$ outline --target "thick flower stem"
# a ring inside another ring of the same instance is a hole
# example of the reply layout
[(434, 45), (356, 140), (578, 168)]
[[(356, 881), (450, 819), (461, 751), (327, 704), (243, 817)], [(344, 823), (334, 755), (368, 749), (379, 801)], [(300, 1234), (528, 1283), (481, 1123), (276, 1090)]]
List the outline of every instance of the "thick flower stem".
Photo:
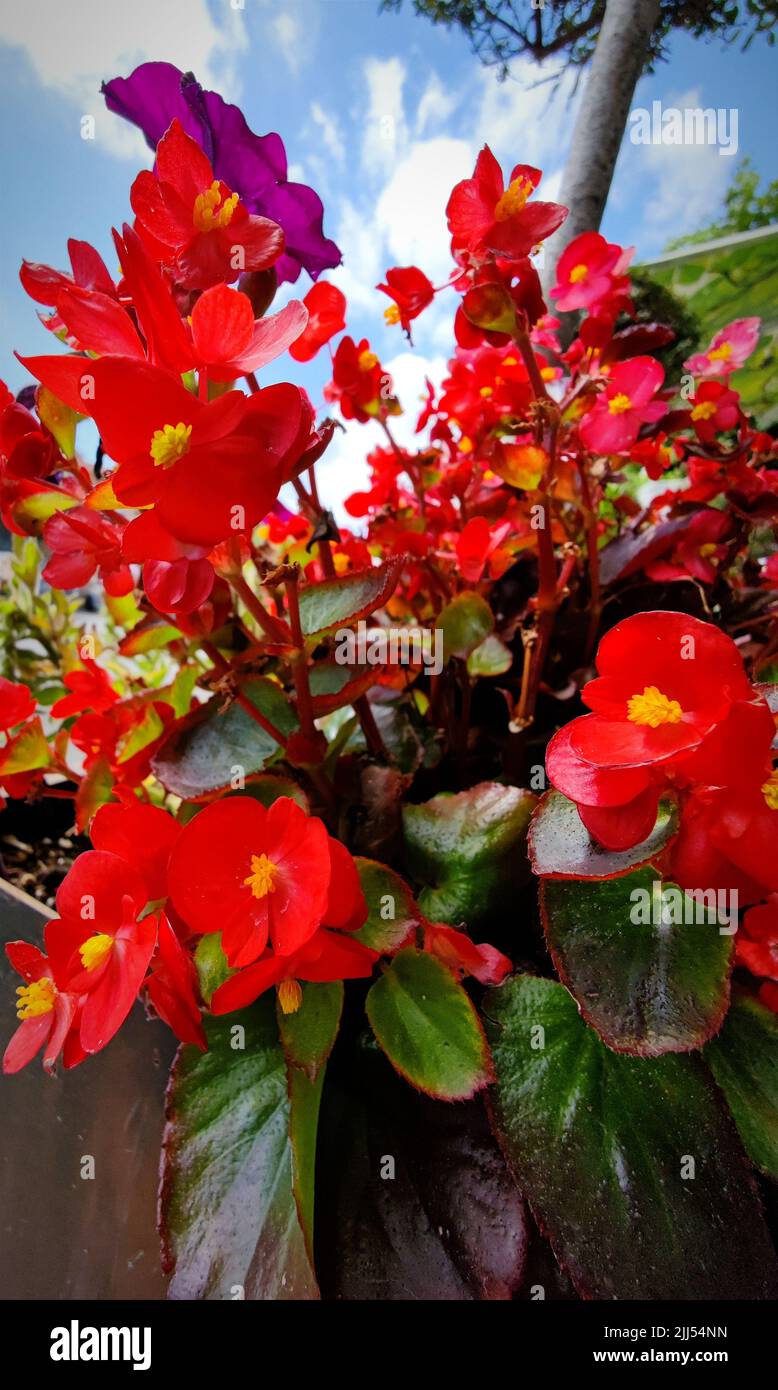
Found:
[(301, 728), (304, 735), (309, 738), (315, 737), (315, 729), (312, 700), (309, 683), (308, 662), (301, 625), (299, 608), (298, 581), (296, 575), (285, 579), (285, 587), (292, 638), (295, 650), (291, 657), (291, 664)]
[(590, 482), (585, 457), (578, 460), (578, 468), (581, 485), (586, 541), (588, 570), (590, 587), (589, 620), (584, 660), (588, 662), (595, 647), (602, 608), (602, 590), (601, 586), (598, 541), (597, 515), (593, 509)]
[[(320, 556), (324, 573), (327, 578), (336, 578), (336, 572), (329, 540), (324, 539), (318, 542)], [(323, 516), (323, 511), (319, 497), (314, 464), (311, 464), (308, 473), (311, 499), (318, 519)]]
[(373, 714), (367, 695), (363, 695), (353, 702), (353, 707), (358, 717), (368, 749), (373, 756), (382, 759), (388, 763), (392, 762), (391, 756), (385, 744)]
[(288, 633), (284, 625), (271, 615), (253, 592), (241, 574), (230, 578), (230, 583), (243, 603), (264, 633), (270, 642), (285, 644), (288, 640)]

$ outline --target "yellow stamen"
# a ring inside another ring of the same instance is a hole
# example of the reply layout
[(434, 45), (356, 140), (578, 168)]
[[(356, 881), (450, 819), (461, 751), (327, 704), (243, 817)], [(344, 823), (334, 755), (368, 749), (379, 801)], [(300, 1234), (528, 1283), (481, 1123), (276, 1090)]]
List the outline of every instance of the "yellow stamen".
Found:
[(281, 982), (277, 987), (278, 1000), (283, 1013), (287, 1015), (297, 1012), (302, 1002), (302, 989), (300, 983), (295, 979), (289, 979)]
[(369, 372), (377, 365), (378, 359), (375, 353), (370, 350), (366, 349), (359, 355), (358, 360), (359, 369), (364, 372)]
[(480, 389), (479, 393), (482, 398), (490, 398), (493, 394), (493, 388), (489, 386), (485, 386)]
[(79, 948), (79, 954), (83, 965), (86, 970), (91, 971), (98, 969), (104, 962), (114, 945), (114, 939), (110, 934), (100, 933), (88, 938)]
[(467, 436), (463, 436), (458, 442), (458, 448), (461, 453), (468, 454), (474, 450), (474, 444), (471, 438)]
[(716, 543), (712, 542), (708, 542), (698, 546), (698, 554), (703, 558), (708, 558), (716, 554), (718, 548)]
[(770, 775), (766, 782), (762, 785), (761, 789), (768, 807), (772, 810), (778, 811), (778, 769), (775, 769)]
[(503, 366), (513, 366), (518, 364), (518, 359), (513, 356), (506, 356), (503, 360)]
[(44, 977), (39, 980), (17, 988), (17, 1017), (22, 1021), (44, 1015), (52, 1011), (54, 1007), (57, 991), (52, 979)]
[(731, 357), (733, 349), (731, 343), (725, 340), (717, 347), (708, 352), (708, 356), (709, 360), (714, 361), (720, 360), (725, 361)]
[(150, 453), (155, 465), (165, 468), (170, 466), (189, 451), (190, 443), (190, 438), (192, 431), (192, 426), (180, 421), (177, 425), (167, 424), (154, 432), (151, 442)]
[(580, 263), (573, 267), (570, 273), (569, 279), (571, 284), (577, 284), (587, 277), (588, 271), (588, 265)]
[(350, 563), (348, 555), (342, 552), (338, 552), (333, 555), (333, 563), (336, 574), (339, 575), (346, 573), (349, 569)]
[(617, 393), (608, 401), (608, 409), (611, 414), (620, 414), (624, 413), (632, 408), (632, 400), (624, 393)]
[(555, 379), (555, 370), (552, 366), (547, 366), (540, 369), (541, 378), (545, 381), (549, 381)]
[(520, 176), (511, 182), (509, 186), (500, 197), (495, 207), (494, 217), (496, 221), (504, 221), (510, 219), (523, 209), (529, 197), (533, 191), (533, 185), (529, 179)]
[(258, 899), (262, 899), (269, 894), (276, 891), (276, 886), (274, 881), (277, 871), (277, 867), (263, 852), (260, 856), (252, 855), (251, 862), (251, 873), (244, 881), (244, 886), (250, 886), (252, 895)]
[(193, 210), (193, 223), (196, 229), (202, 232), (207, 232), (226, 227), (230, 222), (239, 201), (238, 193), (231, 194), (222, 202), (221, 186), (218, 180), (214, 180), (210, 188), (196, 197)]
[(647, 725), (654, 729), (666, 724), (676, 724), (682, 720), (683, 710), (677, 701), (668, 697), (655, 686), (646, 686), (641, 694), (635, 694), (628, 702), (628, 720), (639, 725)]
[(384, 310), (384, 318), (388, 326), (393, 326), (400, 322), (401, 316), (399, 306), (395, 303), (393, 303)]
[(717, 407), (716, 402), (710, 400), (706, 400), (700, 402), (692, 408), (691, 417), (693, 421), (710, 419), (716, 412)]

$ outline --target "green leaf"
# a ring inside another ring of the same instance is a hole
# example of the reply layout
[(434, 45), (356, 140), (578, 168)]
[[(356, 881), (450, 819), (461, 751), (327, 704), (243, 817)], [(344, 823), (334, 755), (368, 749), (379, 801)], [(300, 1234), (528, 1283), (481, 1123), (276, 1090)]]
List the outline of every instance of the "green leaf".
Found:
[(303, 1071), (312, 1083), (331, 1053), (339, 1029), (344, 997), (343, 981), (329, 983), (308, 982), (302, 984), (302, 1001), (296, 1013), (285, 1014), (277, 1002), (277, 1017), (281, 1041), (289, 1066)]
[(41, 386), (37, 392), (37, 410), (42, 423), (47, 427), (55, 439), (64, 457), (71, 460), (75, 455), (76, 425), (81, 417), (71, 408), (58, 399), (48, 388)]
[(289, 1123), (289, 1139), (292, 1155), (292, 1190), (311, 1270), (314, 1270), (314, 1233), (315, 1181), (318, 1123), (325, 1069), (323, 1063), (315, 1077), (310, 1077), (297, 1067), (288, 1067)]
[(34, 717), (0, 750), (0, 773), (7, 776), (47, 767), (52, 759), (39, 717)]
[[(174, 1299), (232, 1299), (238, 1285), (248, 1300), (307, 1300), (319, 1296), (295, 1202), (293, 1149), (289, 1137), (290, 1111), (285, 1060), (278, 1038), (273, 1001), (268, 996), (241, 1013), (205, 1020), (209, 1049), (204, 1055), (191, 1045), (182, 1049), (173, 1067), (163, 1147), (160, 1212), (164, 1270), (172, 1275), (168, 1296)], [(297, 1146), (310, 1144), (321, 1090), (307, 1083), (295, 1096)], [(245, 1030), (245, 1048), (231, 1046), (241, 1040), (240, 1029)]]
[[(237, 776), (247, 779), (280, 753), (279, 744), (235, 701), (225, 710), (222, 696), (217, 695), (175, 725), (152, 758), (152, 769), (167, 790), (187, 800), (194, 800), (231, 786)], [(266, 678), (258, 677), (244, 682), (241, 690), (285, 737), (296, 727), (296, 717), (281, 686)]]
[(353, 1048), (354, 1055), (341, 1055), (337, 1076), (328, 1072), (320, 1128), (317, 1185), (319, 1274), (323, 1298), (356, 1301), (470, 1301), (510, 1299), (520, 1287), (526, 1266), (528, 1236), (524, 1205), (488, 1125), (481, 1097), (453, 1105), (433, 1100), (411, 1089), (393, 1070), (376, 1046)]
[(369, 991), (366, 1002), (367, 1014), (377, 1040), (397, 1071), (420, 1090), (438, 1099), (455, 1100), (468, 1098), (491, 1081), (491, 1069), (489, 1055), (479, 1020), (470, 998), (452, 974), (437, 958), (407, 946), (399, 951), (392, 963)]
[(354, 702), (376, 682), (377, 672), (374, 667), (355, 667), (328, 660), (315, 663), (309, 670), (309, 681), (313, 704), (314, 717), (319, 718)]
[(403, 822), (407, 867), (412, 876), (426, 884), (418, 896), (420, 910), (431, 920), (473, 927), (493, 913), (510, 905), (526, 868), (525, 834), (536, 799), (529, 791), (487, 781), (459, 794), (442, 793), (423, 804), (403, 807)]
[(729, 999), (729, 981), (734, 947), (732, 935), (721, 935), (715, 908), (711, 911), (671, 884), (662, 884), (652, 869), (644, 868), (628, 876), (606, 880), (571, 881), (548, 879), (541, 883), (541, 908), (548, 944), (560, 978), (577, 1000), (583, 1015), (611, 1048), (645, 1057), (692, 1050), (707, 1041), (721, 1025)]
[(752, 996), (742, 991), (736, 991), (720, 1034), (706, 1046), (704, 1056), (726, 1098), (744, 1145), (753, 1162), (770, 1177), (778, 1180), (778, 1017)]
[(194, 962), (197, 972), (200, 992), (204, 1001), (210, 1006), (211, 998), (214, 992), (235, 972), (229, 966), (222, 947), (221, 932), (211, 932), (201, 937), (194, 951)]
[(382, 954), (391, 954), (399, 948), (420, 920), (420, 915), (410, 889), (403, 879), (387, 866), (369, 858), (356, 857), (355, 861), (362, 889), (368, 905), (368, 916), (366, 922), (353, 936), (363, 944)]
[(139, 718), (117, 744), (117, 763), (122, 764), (130, 760), (145, 748), (156, 741), (164, 731), (164, 724), (153, 704), (149, 702), (143, 708)]
[(169, 701), (177, 718), (182, 718), (189, 712), (193, 693), (200, 672), (196, 665), (183, 665), (177, 672), (170, 692)]
[(533, 816), (529, 831), (528, 848), (534, 873), (546, 877), (565, 879), (607, 879), (625, 875), (651, 861), (666, 847), (678, 830), (678, 813), (676, 804), (668, 799), (660, 802), (655, 828), (645, 841), (625, 851), (613, 851), (605, 849), (592, 839), (582, 822), (574, 803), (557, 791), (550, 791), (542, 797)]
[(452, 657), (467, 658), (484, 640), (494, 629), (494, 619), (491, 609), (485, 599), (476, 592), (466, 590), (444, 607), (439, 620), (443, 633), (444, 655), (446, 661)]
[(510, 649), (493, 633), (486, 636), (482, 642), (474, 649), (470, 653), (467, 659), (467, 672), (472, 677), (493, 677), (503, 674), (509, 670), (513, 661), (513, 656)]
[(75, 815), (76, 827), (80, 834), (85, 832), (92, 818), (99, 808), (110, 801), (113, 792), (114, 780), (111, 767), (107, 760), (102, 757), (97, 757), (85, 774), (78, 788), (75, 799)]
[[(166, 621), (154, 618), (148, 618), (132, 628), (120, 642), (118, 650), (123, 656), (134, 656), (163, 649), (182, 637), (180, 629)], [(127, 625), (119, 619), (118, 620), (123, 627)]]
[(537, 1220), (582, 1296), (597, 1299), (755, 1299), (775, 1297), (778, 1269), (738, 1137), (705, 1068), (697, 1058), (671, 1055), (647, 1060), (610, 1052), (580, 1017), (574, 1000), (560, 983), (518, 975), (485, 996), (484, 1011), (498, 1081), (490, 1097), (496, 1133)]
[(304, 635), (310, 637), (367, 616), (385, 605), (395, 589), (403, 561), (401, 556), (384, 564), (367, 569), (346, 574), (338, 578), (307, 585), (299, 590), (299, 603), (301, 624)]

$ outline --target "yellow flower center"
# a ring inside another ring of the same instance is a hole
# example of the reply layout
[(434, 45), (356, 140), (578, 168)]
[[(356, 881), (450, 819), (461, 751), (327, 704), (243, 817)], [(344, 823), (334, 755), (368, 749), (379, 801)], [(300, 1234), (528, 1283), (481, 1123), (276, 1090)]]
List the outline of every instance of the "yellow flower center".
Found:
[(399, 306), (395, 303), (393, 303), (384, 310), (384, 318), (387, 325), (392, 326), (400, 322), (401, 316)]
[(698, 554), (703, 558), (708, 558), (716, 554), (718, 548), (715, 542), (708, 542), (698, 546)]
[(588, 266), (582, 262), (573, 267), (570, 273), (569, 279), (571, 284), (577, 284), (587, 277), (588, 271)]
[(694, 406), (691, 413), (691, 417), (693, 421), (710, 419), (716, 412), (717, 406), (715, 402), (711, 400), (706, 400), (700, 402)]
[(725, 361), (731, 357), (733, 349), (731, 343), (725, 340), (717, 347), (708, 352), (708, 356), (709, 360), (714, 361), (720, 360)]
[(226, 227), (230, 222), (239, 201), (238, 193), (231, 194), (222, 202), (221, 185), (216, 179), (207, 190), (196, 197), (193, 210), (193, 224), (198, 231), (207, 232)]
[(632, 400), (624, 393), (618, 393), (609, 400), (608, 407), (610, 414), (621, 414), (626, 412), (632, 408)]
[(541, 378), (545, 381), (552, 381), (555, 377), (555, 369), (549, 365), (540, 369)]
[(17, 988), (17, 1017), (22, 1021), (44, 1015), (52, 1011), (54, 1007), (57, 991), (52, 979), (44, 977), (39, 980)]
[(302, 1002), (302, 989), (300, 984), (295, 978), (281, 981), (277, 987), (277, 995), (282, 1012), (287, 1015), (297, 1012)]
[(666, 724), (676, 724), (682, 720), (683, 710), (677, 701), (668, 697), (655, 686), (644, 687), (642, 694), (635, 694), (628, 702), (628, 720), (639, 725), (647, 725), (654, 729)]
[(480, 396), (485, 399), (491, 397), (493, 394), (493, 388), (489, 386), (483, 386), (479, 392)]
[(360, 370), (364, 372), (369, 372), (377, 365), (378, 359), (375, 353), (366, 348), (358, 357), (358, 365)]
[(496, 221), (505, 221), (514, 216), (522, 210), (533, 190), (533, 186), (530, 180), (523, 176), (519, 176), (511, 182), (509, 186), (503, 193), (496, 204), (494, 214)]
[(110, 934), (100, 933), (88, 938), (79, 948), (79, 954), (83, 965), (86, 970), (91, 971), (98, 969), (103, 963), (114, 946), (114, 939)]
[(169, 467), (189, 451), (190, 445), (190, 438), (192, 431), (192, 426), (180, 421), (177, 425), (165, 424), (162, 428), (155, 431), (152, 437), (150, 453), (155, 465), (165, 468)]
[(251, 862), (251, 873), (244, 881), (244, 885), (251, 888), (252, 895), (258, 899), (262, 899), (270, 893), (275, 892), (276, 888), (274, 879), (277, 872), (277, 867), (263, 852), (260, 856), (252, 855)]
[(772, 810), (778, 811), (778, 769), (776, 769), (770, 775), (766, 782), (762, 785), (761, 789), (768, 807)]
[(472, 440), (469, 436), (463, 436), (458, 442), (458, 447), (461, 453), (468, 454), (474, 450), (474, 444)]

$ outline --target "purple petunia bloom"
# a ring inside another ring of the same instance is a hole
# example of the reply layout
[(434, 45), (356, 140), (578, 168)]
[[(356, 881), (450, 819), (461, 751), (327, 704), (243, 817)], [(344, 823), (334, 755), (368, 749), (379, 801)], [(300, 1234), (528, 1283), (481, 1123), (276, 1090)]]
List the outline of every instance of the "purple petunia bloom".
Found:
[(341, 263), (340, 249), (323, 235), (323, 205), (315, 191), (303, 184), (288, 182), (286, 150), (280, 136), (274, 133), (259, 137), (250, 130), (239, 107), (225, 102), (217, 93), (204, 90), (191, 73), (184, 74), (171, 63), (149, 62), (138, 66), (128, 78), (115, 78), (101, 86), (108, 108), (139, 127), (153, 150), (176, 116), (186, 132), (200, 144), (211, 162), (215, 175), (237, 193), (249, 212), (275, 220), (284, 230), (286, 240), (285, 251), (274, 267), (279, 281), (296, 281), (303, 267), (315, 281), (320, 273)]

